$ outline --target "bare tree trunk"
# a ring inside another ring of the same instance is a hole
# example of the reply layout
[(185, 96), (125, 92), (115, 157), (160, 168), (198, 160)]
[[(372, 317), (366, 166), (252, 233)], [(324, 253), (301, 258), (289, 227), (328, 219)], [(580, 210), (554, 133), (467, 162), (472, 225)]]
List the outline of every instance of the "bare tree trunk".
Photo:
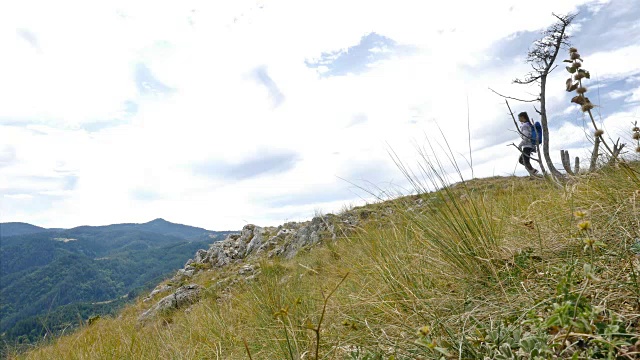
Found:
[(568, 175), (575, 175), (571, 167), (569, 152), (566, 150), (561, 150), (561, 161), (564, 168)]
[(536, 150), (538, 158), (538, 162), (540, 166), (542, 174), (546, 177), (548, 174), (544, 165), (542, 161), (542, 157), (539, 145), (536, 145)]
[(548, 71), (540, 77), (541, 83), (541, 92), (540, 101), (541, 107), (540, 111), (541, 115), (541, 123), (543, 131), (543, 152), (547, 167), (552, 175), (557, 178), (561, 178), (563, 175), (557, 170), (552, 161), (550, 155), (549, 150), (549, 137), (548, 122), (546, 108), (546, 83)]
[(624, 143), (622, 144), (619, 143), (620, 139), (618, 139), (614, 145), (612, 153), (612, 157), (609, 162), (610, 165), (615, 163), (617, 160), (621, 152), (625, 145)]
[(595, 137), (594, 147), (592, 153), (589, 170), (591, 172), (595, 170), (596, 169), (599, 151), (600, 139), (600, 137)]

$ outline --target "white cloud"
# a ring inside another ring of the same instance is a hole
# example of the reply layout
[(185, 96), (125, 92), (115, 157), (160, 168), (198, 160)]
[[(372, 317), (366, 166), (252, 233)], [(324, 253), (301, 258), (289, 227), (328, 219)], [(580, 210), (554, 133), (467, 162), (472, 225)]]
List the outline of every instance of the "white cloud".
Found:
[(640, 86), (639, 88), (624, 90), (617, 90), (609, 91), (606, 96), (611, 99), (618, 99), (623, 98), (626, 103), (630, 103), (640, 101)]
[(577, 105), (573, 104), (572, 104), (568, 106), (562, 111), (563, 116), (564, 115), (569, 115), (578, 112), (580, 108)]
[[(537, 89), (510, 85), (511, 79), (529, 70), (525, 63), (511, 59), (493, 60), (492, 46), (519, 31), (537, 31), (554, 22), (550, 12), (566, 13), (587, 0), (518, 3), (502, 0), (490, 4), (468, 1), (461, 13), (459, 3), (447, 2), (434, 6), (418, 1), (380, 2), (233, 1), (229, 2), (187, 1), (170, 3), (118, 1), (97, 6), (79, 2), (52, 5), (24, 2), (1, 6), (0, 23), (0, 41), (11, 50), (0, 68), (2, 108), (0, 112), (0, 124), (23, 122), (23, 126), (0, 125), (0, 142), (13, 149), (0, 178), (9, 183), (22, 176), (47, 175), (53, 180), (28, 187), (35, 203), (39, 196), (47, 196), (47, 206), (30, 208), (5, 194), (4, 208), (11, 209), (8, 220), (31, 221), (47, 227), (148, 220), (158, 217), (214, 229), (237, 229), (245, 223), (278, 224), (287, 219), (310, 216), (316, 207), (332, 212), (346, 202), (319, 197), (316, 202), (269, 208), (266, 199), (318, 191), (343, 191), (351, 186), (338, 177), (357, 182), (366, 177), (380, 185), (404, 183), (387, 155), (387, 143), (408, 163), (418, 160), (412, 140), (423, 145), (424, 136), (437, 140), (441, 128), (455, 154), (467, 154), (467, 99), (468, 95), (476, 176), (511, 173), (518, 154), (495, 142), (494, 137), (507, 138), (512, 125), (501, 100), (486, 89), (490, 86), (516, 96), (530, 96)], [(372, 65), (366, 74), (324, 78), (304, 63), (324, 53), (352, 47), (371, 31), (418, 50), (413, 56), (396, 56)], [(264, 148), (299, 154), (300, 160), (288, 171), (232, 181), (195, 174), (192, 166), (211, 160), (235, 165), (255, 156)], [(630, 45), (616, 51), (589, 55), (589, 66), (603, 79), (620, 78), (639, 70), (631, 60), (615, 68), (608, 66), (621, 57), (637, 58), (638, 46)], [(158, 96), (138, 92), (135, 70), (142, 63), (155, 80), (174, 90)], [(255, 78), (254, 69), (268, 69), (268, 75), (284, 98), (274, 108), (274, 99)], [(549, 103), (566, 109), (562, 75), (550, 79)], [(40, 51), (15, 34), (18, 28), (32, 34)], [(65, 189), (61, 179), (72, 174), (78, 178), (72, 189)], [(530, 106), (512, 104), (516, 111), (535, 112)], [(104, 123), (101, 130), (88, 132), (87, 124)], [(367, 120), (353, 127), (354, 115)], [(136, 111), (124, 111), (133, 102)]]
[(639, 102), (640, 100), (640, 87), (637, 88), (631, 92), (631, 96), (630, 96), (624, 100), (627, 102)]
[(640, 45), (630, 45), (611, 51), (603, 52), (599, 52), (585, 57), (585, 64), (592, 74), (597, 74), (600, 80), (607, 80), (624, 79), (640, 72), (640, 64), (632, 60), (640, 58)]
[(608, 97), (611, 99), (616, 99), (625, 97), (629, 95), (629, 91), (618, 90), (614, 90), (607, 93), (607, 97)]
[(29, 194), (5, 194), (4, 197), (9, 199), (24, 200), (28, 200), (33, 198), (33, 196)]
[(611, 0), (596, 0), (598, 1), (594, 1), (587, 6), (588, 10), (594, 15), (596, 15), (599, 13), (603, 6), (611, 2)]

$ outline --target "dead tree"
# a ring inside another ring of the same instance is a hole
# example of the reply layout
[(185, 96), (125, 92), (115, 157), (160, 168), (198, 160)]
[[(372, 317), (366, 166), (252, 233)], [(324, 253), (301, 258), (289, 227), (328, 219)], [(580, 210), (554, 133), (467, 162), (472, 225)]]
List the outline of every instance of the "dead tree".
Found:
[(561, 158), (562, 164), (566, 172), (570, 175), (575, 175), (579, 173), (580, 167), (580, 158), (575, 156), (575, 160), (574, 169), (571, 168), (571, 164), (569, 152), (568, 150), (561, 150)]
[(535, 109), (541, 117), (541, 123), (543, 131), (543, 142), (542, 150), (547, 167), (552, 176), (559, 178), (564, 177), (554, 165), (549, 154), (549, 139), (548, 120), (546, 106), (546, 94), (547, 76), (558, 66), (554, 64), (558, 54), (561, 49), (569, 46), (569, 36), (566, 32), (567, 28), (575, 18), (575, 14), (560, 15), (552, 14), (558, 21), (545, 30), (542, 38), (534, 42), (532, 47), (527, 56), (527, 61), (531, 66), (533, 70), (521, 79), (515, 79), (513, 83), (522, 84), (538, 84), (540, 88), (540, 95), (536, 100), (540, 102), (540, 109)]
[(618, 140), (614, 144), (611, 158), (609, 160), (609, 165), (611, 165), (615, 163), (618, 159), (622, 151), (626, 144), (624, 143), (620, 144), (620, 138), (616, 139)]

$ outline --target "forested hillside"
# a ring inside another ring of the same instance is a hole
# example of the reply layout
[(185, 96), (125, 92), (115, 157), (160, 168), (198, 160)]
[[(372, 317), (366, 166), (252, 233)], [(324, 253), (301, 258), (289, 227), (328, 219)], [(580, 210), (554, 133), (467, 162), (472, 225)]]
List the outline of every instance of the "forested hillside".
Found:
[(213, 242), (223, 239), (230, 231), (214, 232), (199, 228), (171, 223), (161, 219), (142, 224), (118, 224), (98, 227), (84, 226), (66, 230), (49, 230), (27, 224), (1, 224), (12, 236), (3, 236), (0, 248), (0, 279), (2, 286), (0, 290), (0, 329), (3, 341), (8, 343), (29, 342), (42, 338), (47, 332), (54, 333), (77, 326), (91, 316), (111, 313), (142, 290), (152, 287), (170, 273), (181, 266), (200, 248), (206, 248)]
[(26, 223), (16, 222), (8, 222), (6, 223), (0, 223), (0, 238), (18, 235), (29, 234), (47, 231), (48, 229)]

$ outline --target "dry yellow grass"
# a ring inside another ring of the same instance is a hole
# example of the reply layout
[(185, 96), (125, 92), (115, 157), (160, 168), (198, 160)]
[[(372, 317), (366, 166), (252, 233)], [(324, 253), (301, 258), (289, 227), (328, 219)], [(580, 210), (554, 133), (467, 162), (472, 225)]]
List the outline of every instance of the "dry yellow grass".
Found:
[[(476, 180), (440, 191), (368, 206), (371, 215), (355, 235), (322, 244), (289, 260), (265, 259), (260, 262), (260, 275), (248, 282), (237, 276), (237, 268), (200, 272), (194, 280), (208, 288), (202, 300), (185, 311), (176, 311), (141, 326), (136, 317), (151, 304), (139, 300), (114, 318), (104, 318), (54, 342), (11, 357), (22, 359), (249, 359), (313, 359), (317, 345), (320, 359), (354, 359), (501, 358), (511, 351), (522, 359), (551, 357), (568, 358), (610, 357), (634, 358), (639, 334), (640, 263), (635, 253), (639, 228), (638, 206), (640, 183), (633, 168), (610, 169), (578, 179), (562, 189), (548, 183), (513, 177)], [(311, 328), (317, 328), (325, 299), (347, 273), (346, 279), (326, 302), (326, 313), (321, 323), (319, 347)], [(574, 212), (582, 209), (593, 226), (589, 233), (581, 233)], [(586, 246), (585, 237), (597, 239), (605, 246)], [(239, 279), (227, 292), (224, 285), (234, 278)], [(521, 333), (523, 339), (498, 335)]]

